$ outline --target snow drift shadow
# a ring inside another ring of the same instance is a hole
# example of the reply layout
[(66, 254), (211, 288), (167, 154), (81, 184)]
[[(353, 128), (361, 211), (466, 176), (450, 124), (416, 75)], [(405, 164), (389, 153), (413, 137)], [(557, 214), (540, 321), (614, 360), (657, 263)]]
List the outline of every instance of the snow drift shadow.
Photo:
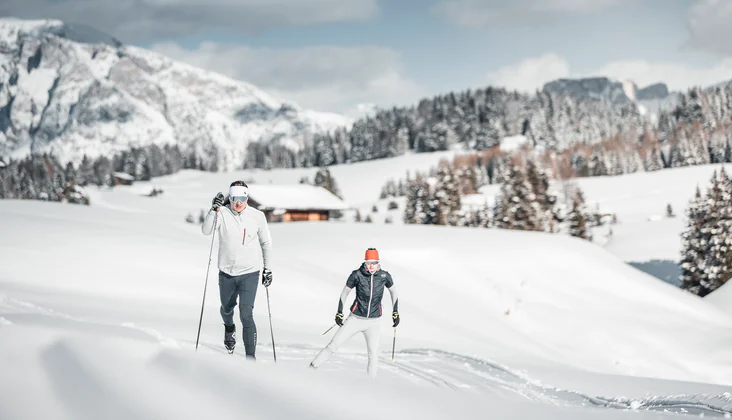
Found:
[(651, 260), (644, 262), (628, 262), (628, 264), (663, 281), (678, 287), (681, 287), (681, 281), (679, 280), (680, 270), (678, 262), (671, 260)]
[(84, 363), (76, 352), (68, 346), (65, 342), (61, 341), (52, 345), (41, 353), (41, 362), (47, 374), (52, 388), (59, 400), (63, 401), (70, 418), (96, 420), (101, 418), (112, 419), (138, 419), (142, 420), (153, 419), (143, 412), (135, 410), (134, 405), (129, 403), (123, 394), (116, 393), (106, 386), (105, 381), (98, 377), (90, 366)]

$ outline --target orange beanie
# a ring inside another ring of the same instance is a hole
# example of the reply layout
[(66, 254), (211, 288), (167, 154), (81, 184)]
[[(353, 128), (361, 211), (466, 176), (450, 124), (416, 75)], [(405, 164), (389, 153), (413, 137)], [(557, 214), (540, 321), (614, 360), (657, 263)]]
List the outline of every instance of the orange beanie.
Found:
[(378, 251), (374, 248), (370, 248), (366, 251), (365, 256), (365, 260), (368, 261), (377, 261), (379, 260), (379, 256)]

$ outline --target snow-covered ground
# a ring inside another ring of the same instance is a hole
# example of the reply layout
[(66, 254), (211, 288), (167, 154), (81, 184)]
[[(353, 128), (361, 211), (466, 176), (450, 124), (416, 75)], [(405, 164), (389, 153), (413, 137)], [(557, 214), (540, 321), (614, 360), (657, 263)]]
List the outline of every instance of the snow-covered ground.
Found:
[[(257, 364), (246, 363), (240, 343), (233, 357), (223, 350), (215, 261), (211, 263), (199, 349), (195, 344), (212, 238), (183, 218), (208, 206), (216, 191), (225, 191), (232, 179), (295, 183), (312, 170), (212, 174), (187, 171), (150, 182), (107, 190), (90, 189), (92, 205), (0, 200), (0, 419), (124, 419), (240, 417), (255, 418), (373, 418), (377, 416), (431, 419), (484, 417), (570, 419), (666, 418), (681, 413), (724, 417), (732, 411), (732, 316), (707, 299), (700, 299), (628, 266), (608, 247), (558, 235), (485, 229), (330, 222), (272, 224), (274, 282), (269, 291), (277, 359), (274, 364), (265, 289), (259, 288), (254, 310), (259, 339)], [(375, 385), (366, 374), (364, 339), (356, 336), (318, 372), (305, 367), (330, 338), (321, 334), (332, 325), (338, 297), (348, 273), (357, 267), (367, 246), (380, 249), (384, 269), (391, 272), (399, 289), (402, 322), (397, 329), (395, 362), (390, 361), (393, 330), (387, 317), (381, 321), (381, 371)], [(373, 203), (386, 179), (435, 162), (436, 154), (331, 168), (349, 203)], [(642, 181), (621, 181), (627, 186), (602, 188), (601, 180), (588, 180), (588, 195), (603, 193), (620, 218), (615, 235), (621, 235), (623, 223), (645, 224), (643, 217), (665, 211), (626, 191)], [(143, 196), (154, 184), (165, 192), (155, 197)], [(619, 199), (620, 190), (629, 193), (628, 202)]]
[(724, 285), (710, 294), (704, 298), (716, 305), (721, 309), (732, 315), (732, 283), (729, 282)]

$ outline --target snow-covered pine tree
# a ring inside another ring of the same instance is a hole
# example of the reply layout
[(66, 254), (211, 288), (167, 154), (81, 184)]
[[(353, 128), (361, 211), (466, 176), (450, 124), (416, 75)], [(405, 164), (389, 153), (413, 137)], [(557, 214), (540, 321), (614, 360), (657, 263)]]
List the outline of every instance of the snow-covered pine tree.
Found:
[(588, 162), (589, 174), (591, 176), (604, 176), (609, 174), (606, 162), (606, 157), (603, 149), (596, 149), (591, 153), (589, 164)]
[(695, 197), (689, 203), (685, 211), (685, 215), (687, 220), (685, 230), (681, 233), (682, 242), (682, 246), (680, 266), (680, 279), (682, 283), (682, 288), (694, 294), (703, 296), (709, 292), (706, 288), (702, 286), (705, 276), (705, 256), (709, 247), (709, 238), (702, 230), (706, 222), (707, 204), (706, 200), (703, 198), (699, 187), (697, 186)]
[(66, 165), (65, 169), (64, 170), (64, 175), (67, 182), (71, 182), (73, 181), (75, 182), (77, 178), (77, 171), (74, 166), (73, 162), (69, 161)]
[(534, 194), (535, 200), (538, 206), (537, 213), (537, 220), (540, 224), (542, 231), (550, 232), (554, 232), (556, 227), (555, 224), (556, 218), (555, 206), (557, 202), (556, 198), (549, 190), (550, 185), (548, 177), (544, 169), (538, 167), (534, 161), (530, 160), (527, 164), (526, 175), (528, 181)]
[(314, 179), (314, 185), (322, 187), (329, 191), (338, 197), (342, 199), (342, 197), (338, 187), (335, 179), (327, 168), (320, 168), (316, 173)]
[(718, 129), (711, 133), (709, 143), (710, 163), (721, 163), (726, 162), (726, 158), (727, 152), (728, 147), (727, 136), (724, 130)]
[(702, 230), (709, 237), (709, 249), (706, 255), (704, 272), (705, 276), (701, 286), (711, 292), (723, 285), (732, 275), (732, 261), (729, 255), (732, 242), (732, 190), (729, 179), (723, 168), (712, 180), (712, 185), (707, 194), (707, 212), (705, 224)]
[(78, 174), (77, 183), (81, 186), (85, 186), (93, 182), (94, 174), (93, 163), (91, 159), (85, 154), (83, 157), (78, 169)]
[(418, 173), (415, 178), (407, 182), (407, 187), (406, 202), (403, 219), (405, 224), (423, 224), (426, 222), (430, 197), (429, 186)]
[(152, 144), (146, 148), (147, 152), (149, 168), (149, 172), (150, 178), (166, 175), (166, 160), (162, 149), (156, 144)]
[(151, 169), (148, 155), (147, 150), (143, 148), (144, 149), (136, 149), (134, 152), (136, 164), (135, 165), (135, 171), (134, 176), (136, 180), (150, 181), (151, 177)]
[(182, 169), (184, 163), (184, 159), (183, 155), (177, 145), (170, 146), (166, 144), (163, 148), (164, 159), (165, 161), (164, 167), (165, 169), (164, 174), (171, 174), (176, 173)]
[(506, 181), (502, 185), (499, 199), (496, 201), (495, 220), (496, 227), (507, 229), (537, 231), (541, 231), (543, 227), (538, 213), (539, 207), (531, 187), (522, 168), (515, 164), (511, 164), (505, 176)]
[(443, 163), (438, 170), (433, 202), (432, 202), (435, 221), (434, 224), (441, 225), (455, 225), (461, 209), (460, 190), (459, 181), (451, 165)]
[(134, 153), (131, 151), (123, 151), (122, 154), (122, 172), (135, 177), (137, 170), (137, 160)]
[(99, 186), (114, 186), (113, 170), (112, 163), (106, 156), (101, 156), (95, 160), (93, 168), (94, 173), (93, 174), (92, 182)]
[(474, 227), (488, 228), (492, 226), (493, 220), (493, 211), (487, 202), (480, 208), (480, 209), (476, 211), (476, 215), (475, 220)]
[(646, 151), (645, 156), (643, 160), (643, 169), (648, 172), (656, 171), (663, 169), (663, 164), (658, 146), (654, 146)]
[(572, 208), (567, 218), (569, 222), (569, 234), (572, 236), (587, 240), (591, 240), (592, 238), (588, 228), (588, 218), (585, 206), (584, 194), (578, 187), (574, 193), (572, 201)]

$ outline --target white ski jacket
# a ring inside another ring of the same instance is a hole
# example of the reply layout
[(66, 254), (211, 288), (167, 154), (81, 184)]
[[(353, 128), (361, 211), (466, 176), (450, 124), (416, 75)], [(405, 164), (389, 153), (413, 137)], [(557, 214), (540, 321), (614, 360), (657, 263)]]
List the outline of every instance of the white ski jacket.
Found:
[[(237, 213), (228, 204), (219, 208), (218, 217), (216, 223), (219, 235), (218, 266), (220, 270), (232, 276), (236, 276), (253, 272), (266, 268), (270, 268), (270, 254), (272, 243), (268, 225), (264, 213), (248, 205), (241, 213)], [(206, 216), (201, 231), (206, 235), (212, 234), (215, 219), (217, 212), (211, 209)]]

